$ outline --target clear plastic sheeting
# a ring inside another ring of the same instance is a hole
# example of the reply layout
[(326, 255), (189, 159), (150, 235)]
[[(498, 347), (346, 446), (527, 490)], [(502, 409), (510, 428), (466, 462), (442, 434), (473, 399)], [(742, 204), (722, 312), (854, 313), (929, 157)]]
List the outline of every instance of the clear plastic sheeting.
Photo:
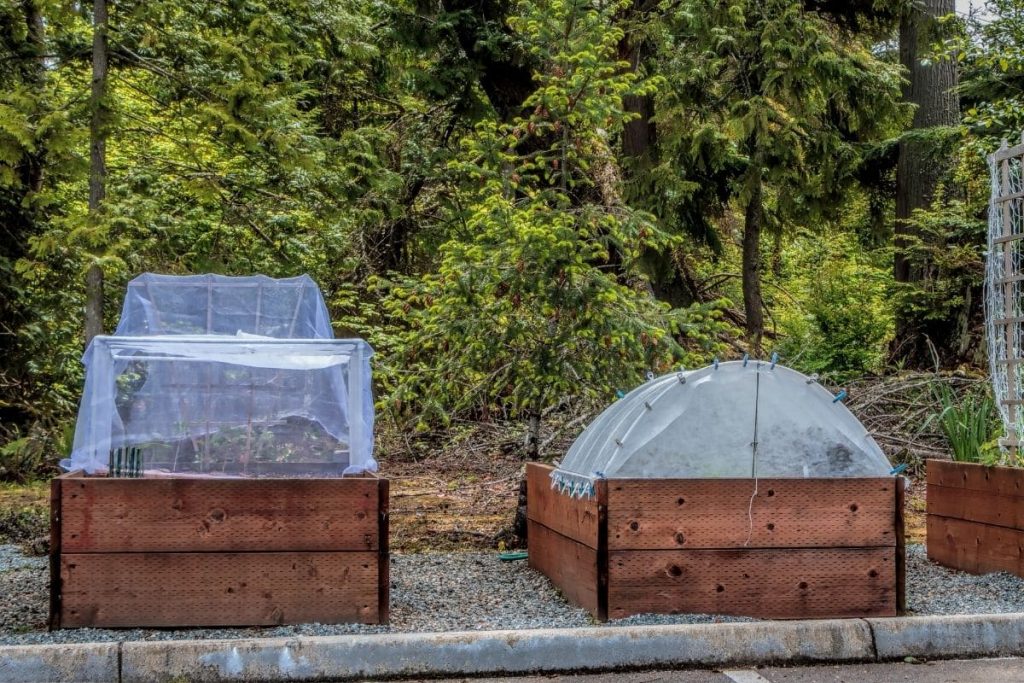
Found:
[(648, 381), (606, 409), (580, 435), (552, 476), (554, 485), (573, 495), (589, 495), (598, 478), (815, 478), (889, 476), (892, 467), (881, 450), (849, 410), (816, 381), (781, 365), (757, 361), (734, 361), (692, 371), (680, 371)]
[(121, 316), (115, 336), (235, 334), (239, 332), (278, 338), (307, 339), (330, 339), (334, 336), (326, 306), (317, 285), (306, 275), (291, 278), (273, 279), (262, 275), (239, 277), (216, 275), (173, 276), (147, 273), (132, 280), (128, 285)]
[[(309, 277), (274, 280), (265, 277), (229, 278), (218, 276), (174, 277), (145, 275), (131, 282), (117, 335), (95, 337), (85, 354), (86, 378), (71, 457), (60, 464), (66, 469), (94, 473), (106, 471), (115, 453), (140, 453), (145, 475), (287, 477), (335, 476), (377, 470), (373, 455), (373, 412), (369, 361), (373, 351), (362, 339), (334, 340), (321, 295)], [(208, 315), (185, 300), (195, 295), (214, 308)], [(208, 333), (191, 334), (202, 318), (209, 318)], [(149, 334), (120, 334), (128, 330), (153, 332)], [(291, 337), (295, 333), (309, 334), (308, 338)]]

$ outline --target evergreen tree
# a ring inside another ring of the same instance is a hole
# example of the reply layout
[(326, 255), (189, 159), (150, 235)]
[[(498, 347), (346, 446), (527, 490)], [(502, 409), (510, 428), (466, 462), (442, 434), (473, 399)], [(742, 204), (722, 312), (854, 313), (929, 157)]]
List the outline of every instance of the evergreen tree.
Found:
[(775, 233), (796, 222), (805, 224), (833, 214), (859, 162), (862, 143), (885, 129), (879, 124), (894, 115), (899, 83), (897, 68), (876, 57), (862, 36), (849, 32), (793, 0), (741, 1), (724, 2), (682, 3), (671, 18), (675, 57), (666, 68), (677, 76), (669, 81), (677, 101), (693, 113), (682, 125), (692, 126), (694, 147), (703, 151), (713, 142), (712, 164), (741, 167), (732, 182), (732, 196), (743, 215), (742, 248), (742, 279), (746, 332), (752, 350), (760, 352), (764, 330), (762, 232), (767, 228)]

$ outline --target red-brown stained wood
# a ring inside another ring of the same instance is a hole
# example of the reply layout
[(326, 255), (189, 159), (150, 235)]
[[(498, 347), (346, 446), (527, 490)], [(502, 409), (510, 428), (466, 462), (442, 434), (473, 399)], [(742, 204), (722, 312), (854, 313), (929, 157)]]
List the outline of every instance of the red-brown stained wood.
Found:
[(610, 480), (608, 486), (608, 529), (610, 550), (637, 549), (715, 549), (749, 547), (844, 547), (895, 546), (894, 520), (895, 478), (863, 478), (859, 479), (764, 479), (756, 482), (747, 479), (691, 480)]
[(550, 466), (537, 463), (527, 463), (527, 519), (539, 523), (556, 532), (596, 549), (598, 541), (598, 504), (596, 498), (572, 498), (551, 488), (550, 472), (554, 469)]
[(60, 622), (61, 606), (60, 566), (61, 544), (61, 491), (62, 479), (58, 477), (50, 482), (50, 536), (49, 561), (50, 578), (49, 587), (49, 613), (48, 626), (50, 630), (58, 629), (62, 626)]
[(894, 532), (896, 539), (896, 563), (895, 576), (896, 606), (897, 614), (902, 616), (906, 611), (906, 554), (905, 513), (906, 479), (899, 475), (896, 479), (895, 493)]
[(378, 482), (378, 617), (378, 623), (385, 624), (389, 622), (390, 616), (390, 589), (389, 514), (389, 481), (381, 478)]
[(1024, 531), (929, 514), (927, 518), (927, 554), (930, 559), (946, 566), (973, 573), (1005, 571), (1024, 577)]
[(1007, 496), (978, 490), (934, 485), (928, 485), (926, 498), (928, 514), (960, 519), (1016, 529), (1024, 529), (1024, 496)]
[(369, 478), (321, 479), (122, 479), (99, 477), (62, 478), (62, 552), (231, 551), (293, 551), (378, 550), (378, 480)]
[(555, 586), (559, 588), (569, 601), (584, 608), (593, 614), (598, 613), (598, 590), (597, 550), (551, 530), (532, 519), (528, 519), (529, 565), (547, 576)]
[(977, 464), (935, 460), (928, 460), (926, 464), (927, 485), (966, 489), (1007, 496), (1024, 496), (1024, 469), (1019, 468), (982, 466)]
[(609, 580), (609, 618), (619, 618), (640, 613), (711, 613), (786, 619), (829, 617), (891, 616), (896, 615), (895, 567), (895, 548), (845, 548), (789, 549), (619, 551), (610, 553)]
[(354, 622), (375, 623), (378, 619), (378, 553), (370, 552), (284, 553), (103, 553), (65, 554), (61, 556), (62, 604), (62, 627), (159, 627), (259, 625)]

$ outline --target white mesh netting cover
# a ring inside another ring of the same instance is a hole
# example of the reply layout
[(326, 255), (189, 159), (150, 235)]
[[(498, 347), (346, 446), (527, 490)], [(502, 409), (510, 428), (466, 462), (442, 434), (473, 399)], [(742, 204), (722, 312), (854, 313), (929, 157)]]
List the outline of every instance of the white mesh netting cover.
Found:
[(1024, 366), (1021, 362), (1024, 338), (1024, 204), (1024, 144), (1009, 148), (1004, 141), (1003, 147), (988, 157), (991, 183), (991, 196), (989, 204), (985, 287), (986, 291), (986, 321), (989, 361), (995, 399), (1002, 418), (1005, 436), (1000, 442), (1007, 458), (1006, 449), (1016, 450), (1024, 440)]
[(238, 277), (207, 275), (181, 277), (145, 274), (130, 282), (115, 336), (97, 336), (85, 351), (86, 378), (71, 457), (60, 464), (67, 470), (106, 471), (117, 449), (135, 449), (141, 453), (144, 473), (209, 476), (331, 476), (377, 470), (373, 455), (373, 412), (369, 360), (373, 350), (362, 339), (335, 340), (321, 292), (308, 276), (276, 280), (264, 276)]
[(554, 485), (573, 495), (592, 494), (594, 480), (601, 478), (781, 478), (890, 476), (892, 468), (886, 457), (855, 416), (816, 381), (782, 365), (753, 361), (734, 361), (693, 371), (677, 372), (647, 381), (605, 410), (578, 437), (552, 476)]

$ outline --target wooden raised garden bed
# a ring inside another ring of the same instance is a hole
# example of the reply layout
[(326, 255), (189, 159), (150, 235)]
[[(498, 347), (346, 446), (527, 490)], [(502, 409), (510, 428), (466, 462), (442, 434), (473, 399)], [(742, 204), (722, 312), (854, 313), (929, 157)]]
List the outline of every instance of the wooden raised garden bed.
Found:
[(551, 489), (549, 465), (529, 464), (527, 468), (529, 565), (547, 575), (569, 600), (603, 620), (641, 613), (708, 613), (784, 619), (897, 615), (904, 610), (903, 478), (760, 479), (753, 499), (754, 479), (617, 479), (597, 481), (595, 497), (575, 499)]
[(946, 566), (971, 573), (1006, 571), (1024, 577), (1024, 469), (986, 466), (970, 463), (927, 460), (927, 552), (930, 559)]
[(71, 473), (53, 480), (51, 491), (51, 627), (168, 627), (269, 625), (303, 623), (387, 623), (389, 598), (388, 480), (371, 478), (293, 479), (106, 478)]

